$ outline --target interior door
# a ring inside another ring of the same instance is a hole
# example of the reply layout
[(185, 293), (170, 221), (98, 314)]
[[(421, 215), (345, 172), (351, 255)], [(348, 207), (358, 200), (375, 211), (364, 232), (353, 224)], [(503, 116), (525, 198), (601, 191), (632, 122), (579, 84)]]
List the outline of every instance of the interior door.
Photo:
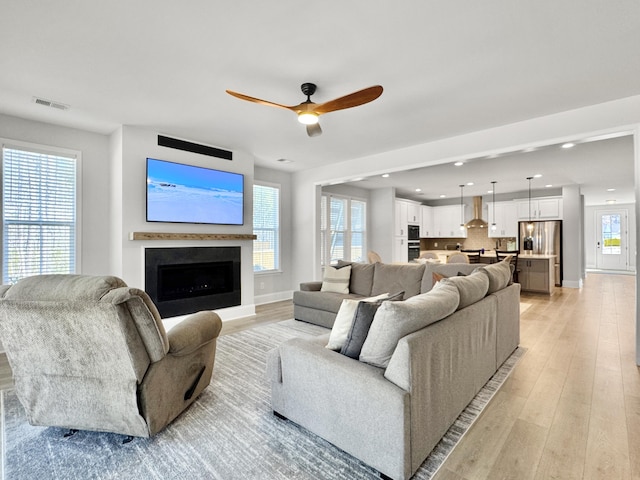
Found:
[(612, 270), (626, 270), (628, 266), (627, 229), (627, 211), (623, 209), (619, 210), (600, 210), (596, 211), (596, 228), (597, 232), (596, 245), (596, 267), (599, 269)]

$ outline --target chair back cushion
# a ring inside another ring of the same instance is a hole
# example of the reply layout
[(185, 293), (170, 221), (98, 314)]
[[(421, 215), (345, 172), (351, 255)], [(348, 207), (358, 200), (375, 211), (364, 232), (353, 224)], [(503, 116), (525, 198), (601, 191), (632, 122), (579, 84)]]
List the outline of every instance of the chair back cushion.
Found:
[(108, 276), (61, 275), (41, 275), (24, 278), (6, 290), (0, 301), (0, 334), (9, 357), (14, 359), (12, 367), (25, 374), (34, 373), (66, 376), (71, 375), (97, 377), (117, 375), (120, 379), (127, 376), (140, 382), (150, 362), (160, 360), (168, 350), (168, 341), (157, 310), (145, 292), (127, 287), (120, 278)]

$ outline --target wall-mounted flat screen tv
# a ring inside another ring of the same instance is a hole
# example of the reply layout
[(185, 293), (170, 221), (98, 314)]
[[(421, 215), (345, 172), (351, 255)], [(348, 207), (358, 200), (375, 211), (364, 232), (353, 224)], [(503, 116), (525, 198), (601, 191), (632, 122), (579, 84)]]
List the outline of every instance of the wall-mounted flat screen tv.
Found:
[(162, 222), (185, 223), (243, 225), (244, 176), (241, 174), (147, 158), (146, 218), (147, 222)]

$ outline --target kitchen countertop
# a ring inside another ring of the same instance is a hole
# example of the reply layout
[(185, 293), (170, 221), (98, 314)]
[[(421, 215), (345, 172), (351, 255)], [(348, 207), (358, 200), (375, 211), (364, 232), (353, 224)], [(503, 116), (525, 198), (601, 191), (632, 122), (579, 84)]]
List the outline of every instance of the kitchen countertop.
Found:
[[(557, 255), (533, 254), (519, 254), (518, 258), (525, 259), (552, 259), (557, 257)], [(423, 250), (419, 253), (431, 252), (441, 256), (447, 257), (452, 254), (460, 251), (456, 250)], [(494, 250), (485, 250), (485, 253), (480, 255), (483, 258), (491, 258), (495, 259), (496, 255)]]

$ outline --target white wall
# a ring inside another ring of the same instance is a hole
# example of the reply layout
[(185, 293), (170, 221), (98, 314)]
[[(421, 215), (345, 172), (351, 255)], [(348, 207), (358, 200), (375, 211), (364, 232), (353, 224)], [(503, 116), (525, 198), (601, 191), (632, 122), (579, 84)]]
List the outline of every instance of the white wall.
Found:
[(280, 185), (280, 201), (281, 205), (280, 216), (280, 268), (278, 272), (254, 273), (255, 304), (263, 304), (292, 298), (293, 293), (291, 272), (292, 258), (291, 254), (292, 248), (292, 225), (291, 174), (286, 172), (258, 167), (254, 171), (254, 180)]
[(92, 274), (114, 274), (110, 259), (110, 233), (112, 228), (110, 206), (110, 175), (109, 140), (107, 136), (80, 130), (0, 114), (0, 137), (8, 139), (48, 146), (81, 151), (81, 190), (80, 194), (81, 208), (81, 252), (81, 273)]
[[(251, 240), (207, 241), (133, 241), (128, 238), (132, 232), (205, 233), (238, 234), (252, 234), (253, 196), (252, 192), (254, 161), (253, 157), (243, 152), (234, 151), (232, 161), (207, 156), (156, 145), (158, 132), (138, 127), (124, 126), (121, 133), (122, 138), (121, 142), (112, 136), (111, 145), (121, 150), (111, 155), (113, 174), (121, 176), (112, 180), (112, 209), (121, 211), (114, 211), (113, 218), (120, 220), (114, 229), (120, 237), (113, 241), (113, 255), (118, 273), (128, 284), (144, 286), (144, 248), (171, 247), (241, 246), (242, 306), (247, 308), (237, 308), (227, 314), (223, 309), (220, 313), (223, 320), (239, 316), (254, 314), (254, 292), (252, 260), (252, 251), (253, 245)], [(146, 223), (146, 161), (147, 157), (244, 174), (245, 201), (244, 208), (244, 226), (223, 225), (205, 225), (166, 223)], [(119, 136), (120, 132), (115, 132), (113, 136)]]

